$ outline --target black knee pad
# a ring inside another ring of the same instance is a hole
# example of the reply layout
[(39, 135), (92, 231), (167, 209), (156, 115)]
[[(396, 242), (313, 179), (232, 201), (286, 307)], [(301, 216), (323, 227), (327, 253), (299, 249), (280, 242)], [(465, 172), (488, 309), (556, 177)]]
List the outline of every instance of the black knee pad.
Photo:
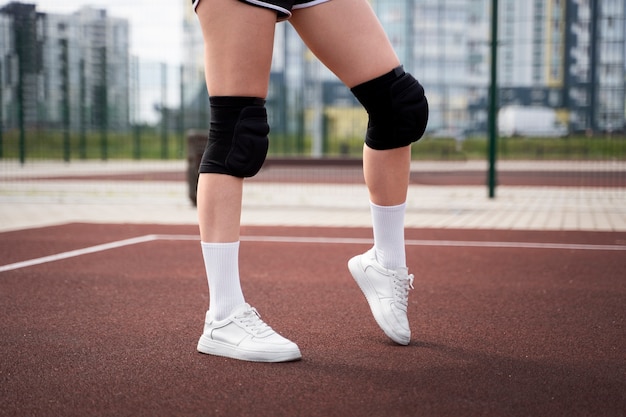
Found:
[(404, 71), (402, 65), (384, 75), (354, 87), (351, 91), (368, 112), (369, 118), (365, 142), (371, 149), (382, 150), (393, 149), (406, 146), (420, 139), (423, 135), (427, 125), (429, 110), (423, 87), (414, 77)]
[(199, 168), (199, 173), (216, 173), (225, 174), (241, 178), (255, 176), (261, 168), (265, 160), (269, 145), (268, 135), (270, 130), (267, 121), (267, 114), (265, 106), (265, 100), (252, 97), (220, 97), (210, 97), (211, 109), (211, 121), (208, 141)]

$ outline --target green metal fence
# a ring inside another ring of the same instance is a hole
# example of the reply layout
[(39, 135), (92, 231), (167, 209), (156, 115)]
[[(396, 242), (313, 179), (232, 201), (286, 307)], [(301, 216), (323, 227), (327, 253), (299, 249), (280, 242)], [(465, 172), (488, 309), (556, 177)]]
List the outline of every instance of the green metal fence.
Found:
[[(566, 134), (525, 134), (523, 130), (509, 137), (501, 134), (494, 149), (498, 158), (514, 160), (626, 160), (624, 84), (626, 76), (624, 2), (603, 0), (597, 2), (563, 1), (530, 2), (522, 11), (521, 2), (501, 0), (497, 21), (503, 22), (494, 43), (490, 33), (491, 11), (496, 1), (480, 0), (396, 1), (372, 2), (406, 67), (424, 84), (431, 103), (431, 120), (428, 133), (412, 151), (415, 160), (472, 160), (488, 158), (490, 146), (488, 124), (489, 94), (490, 43), (496, 46), (499, 58), (496, 97), (498, 106), (542, 107), (553, 111), (554, 119), (566, 127)], [(25, 161), (32, 160), (183, 159), (186, 153), (186, 131), (207, 129), (210, 118), (207, 94), (202, 81), (201, 61), (178, 66), (138, 60), (117, 44), (91, 42), (87, 47), (72, 36), (72, 20), (39, 16), (33, 6), (4, 6), (0, 18), (0, 66), (0, 159)], [(277, 25), (277, 54), (284, 57), (273, 66), (267, 108), (272, 126), (270, 156), (359, 158), (368, 117), (348, 91), (310, 55), (288, 23)], [(40, 19), (49, 30), (43, 35), (35, 30)]]

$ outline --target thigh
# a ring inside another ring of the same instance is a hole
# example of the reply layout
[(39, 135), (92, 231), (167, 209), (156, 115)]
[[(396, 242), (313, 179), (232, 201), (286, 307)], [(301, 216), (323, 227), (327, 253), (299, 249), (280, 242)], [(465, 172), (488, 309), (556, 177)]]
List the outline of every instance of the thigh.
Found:
[(272, 57), (276, 12), (267, 8), (253, 7), (243, 2), (231, 0), (202, 0), (197, 6), (196, 10), (202, 30), (205, 47), (205, 73), (208, 92), (214, 96), (249, 96), (265, 98), (267, 94)]
[(399, 65), (399, 60), (389, 41), (379, 21), (367, 0), (333, 0), (311, 7), (294, 9), (292, 17), (290, 21), (305, 43), (317, 57), (349, 87), (352, 87), (386, 73)]

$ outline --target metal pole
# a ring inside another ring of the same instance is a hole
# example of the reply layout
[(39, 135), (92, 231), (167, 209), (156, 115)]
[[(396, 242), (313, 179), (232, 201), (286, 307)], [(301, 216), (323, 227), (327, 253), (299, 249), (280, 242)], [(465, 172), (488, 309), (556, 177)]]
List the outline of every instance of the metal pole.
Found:
[(185, 111), (184, 102), (185, 97), (184, 72), (184, 66), (181, 64), (179, 68), (179, 98), (180, 102), (179, 107), (178, 124), (179, 144), (178, 155), (179, 157), (184, 155), (185, 138), (184, 129), (184, 109)]
[(167, 100), (167, 68), (166, 63), (161, 63), (161, 159), (168, 159), (168, 111), (166, 102)]
[(598, 110), (597, 86), (598, 70), (600, 64), (599, 59), (598, 48), (600, 39), (599, 32), (600, 5), (598, 1), (590, 2), (591, 21), (590, 22), (591, 27), (589, 52), (590, 83), (589, 82), (588, 92), (590, 100), (590, 105), (586, 108), (589, 120), (588, 125), (594, 135), (596, 131), (600, 128), (598, 121), (598, 114), (600, 113)]
[(69, 91), (70, 87), (69, 82), (69, 67), (68, 44), (68, 39), (61, 39), (60, 43), (61, 49), (61, 65), (62, 95), (62, 112), (63, 134), (63, 158), (65, 162), (70, 162), (70, 151), (71, 147), (70, 138), (70, 96)]
[(324, 115), (323, 110), (324, 105), (323, 100), (323, 87), (321, 77), (321, 73), (318, 62), (315, 58), (310, 57), (307, 63), (310, 88), (310, 104), (313, 109), (312, 136), (311, 151), (311, 156), (314, 158), (320, 158), (323, 156), (324, 148), (324, 142), (323, 119)]
[(81, 159), (86, 159), (87, 157), (86, 121), (87, 119), (86, 110), (86, 87), (85, 64), (85, 60), (81, 58), (79, 65), (80, 79), (79, 83), (80, 93), (80, 104), (79, 109), (80, 115), (79, 138), (79, 153)]
[(19, 158), (21, 166), (25, 164), (26, 156), (26, 145), (25, 122), (25, 78), (25, 68), (26, 64), (25, 49), (24, 43), (26, 42), (24, 32), (24, 30), (21, 26), (15, 29), (15, 36), (16, 48), (18, 56), (18, 74), (17, 97), (17, 107), (19, 131)]
[(498, 0), (492, 0), (491, 5), (491, 68), (490, 81), (488, 125), (489, 123), (488, 154), (489, 165), (488, 170), (488, 186), (489, 198), (495, 198), (496, 174), (497, 130), (497, 62), (498, 32), (497, 20), (498, 22)]
[(4, 158), (4, 144), (3, 131), (4, 127), (3, 123), (4, 119), (3, 106), (4, 106), (3, 93), (3, 85), (4, 87), (2, 69), (4, 62), (0, 59), (0, 159)]
[(106, 45), (100, 48), (101, 62), (101, 81), (99, 102), (100, 106), (101, 140), (101, 158), (103, 161), (108, 159), (108, 90), (107, 65), (108, 67), (107, 58), (107, 54)]
[(133, 63), (132, 67), (133, 79), (134, 80), (133, 85), (134, 113), (133, 136), (133, 158), (138, 160), (141, 159), (141, 136), (140, 113), (139, 108), (140, 104), (140, 91), (139, 87), (140, 73), (140, 63), (138, 57), (133, 57), (132, 61)]

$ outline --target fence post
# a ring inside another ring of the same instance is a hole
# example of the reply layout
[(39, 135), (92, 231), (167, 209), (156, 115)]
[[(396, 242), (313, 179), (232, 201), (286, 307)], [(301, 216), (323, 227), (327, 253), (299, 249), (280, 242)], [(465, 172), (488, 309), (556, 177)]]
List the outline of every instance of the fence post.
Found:
[(15, 39), (18, 56), (18, 74), (17, 97), (17, 107), (19, 131), (19, 158), (21, 166), (25, 164), (26, 154), (25, 116), (25, 88), (24, 83), (25, 74), (24, 76), (26, 58), (24, 56), (24, 46), (21, 44), (24, 42), (22, 30), (17, 29), (15, 32)]
[(179, 144), (178, 155), (181, 156), (183, 155), (185, 146), (184, 141), (185, 141), (184, 134), (184, 93), (185, 95), (184, 86), (184, 66), (181, 64), (179, 68), (179, 97), (180, 101), (178, 119), (178, 126)]
[(3, 106), (4, 108), (3, 99), (3, 73), (2, 71), (3, 63), (4, 62), (0, 61), (0, 160), (4, 157), (3, 125)]
[(492, 0), (491, 5), (491, 67), (489, 97), (489, 112), (488, 116), (489, 128), (489, 134), (488, 157), (489, 161), (488, 178), (488, 188), (489, 198), (495, 198), (496, 176), (496, 171), (495, 167), (496, 163), (497, 139), (497, 61), (498, 36), (498, 0)]
[(63, 158), (65, 162), (70, 162), (70, 118), (69, 77), (68, 44), (68, 39), (60, 39), (61, 53), (61, 74), (62, 96), (62, 111), (63, 133)]
[(167, 101), (167, 70), (166, 63), (161, 63), (161, 159), (168, 159), (168, 131), (167, 133), (168, 125), (168, 120)]
[(101, 160), (108, 160), (108, 138), (107, 134), (108, 124), (108, 101), (107, 56), (106, 46), (101, 48), (101, 82), (100, 100), (101, 122)]
[(79, 125), (79, 157), (83, 160), (87, 158), (86, 121), (86, 88), (85, 65), (85, 60), (81, 58), (79, 65), (79, 75), (80, 79), (79, 83), (80, 85), (79, 98), (80, 102), (79, 109), (80, 116)]
[(133, 57), (132, 74), (134, 82), (133, 83), (133, 92), (132, 90), (134, 105), (133, 142), (133, 158), (137, 160), (141, 159), (142, 155), (141, 143), (142, 127), (139, 121), (140, 119), (140, 85), (140, 65), (138, 57)]

